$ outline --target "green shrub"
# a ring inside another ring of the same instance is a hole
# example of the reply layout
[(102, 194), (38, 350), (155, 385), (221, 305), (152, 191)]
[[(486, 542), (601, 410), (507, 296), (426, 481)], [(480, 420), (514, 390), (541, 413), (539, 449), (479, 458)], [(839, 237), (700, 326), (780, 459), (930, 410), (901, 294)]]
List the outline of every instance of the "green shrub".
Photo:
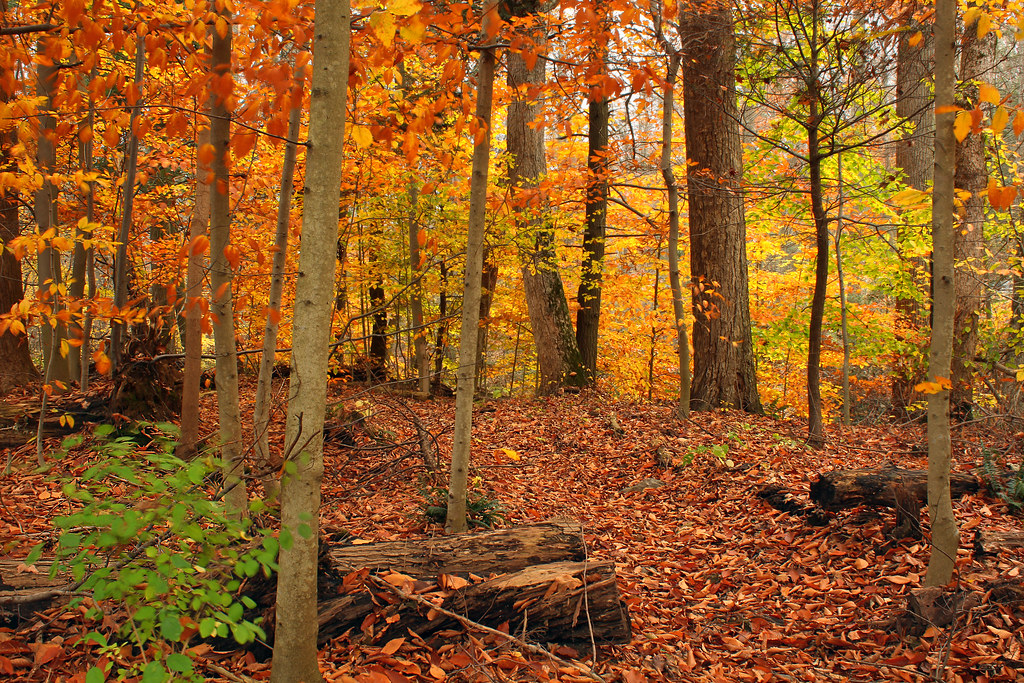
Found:
[[(472, 483), (474, 488), (467, 494), (467, 516), (469, 525), (491, 529), (505, 520), (506, 513), (504, 506), (497, 500), (481, 492), (475, 490), (479, 482), (477, 477)], [(433, 522), (444, 524), (447, 518), (448, 489), (437, 486), (423, 490), (425, 501), (423, 507), (425, 515)]]
[[(278, 540), (267, 530), (253, 530), (249, 521), (231, 517), (216, 488), (221, 464), (211, 456), (186, 462), (174, 455), (174, 425), (148, 425), (134, 433), (118, 435), (105, 425), (97, 430), (96, 460), (76, 478), (64, 482), (64, 495), (82, 505), (78, 511), (53, 521), (61, 531), (53, 573), (66, 571), (80, 585), (71, 606), (86, 605), (85, 617), (96, 625), (83, 639), (94, 644), (99, 663), (90, 670), (86, 681), (141, 676), (142, 681), (199, 680), (188, 649), (193, 638), (231, 638), (243, 645), (266, 637), (258, 621), (249, 621), (243, 613), (256, 604), (239, 592), (244, 579), (262, 572), (268, 576), (277, 569)], [(250, 512), (260, 513), (261, 502), (255, 502)], [(31, 560), (38, 557), (41, 547), (35, 548)]]

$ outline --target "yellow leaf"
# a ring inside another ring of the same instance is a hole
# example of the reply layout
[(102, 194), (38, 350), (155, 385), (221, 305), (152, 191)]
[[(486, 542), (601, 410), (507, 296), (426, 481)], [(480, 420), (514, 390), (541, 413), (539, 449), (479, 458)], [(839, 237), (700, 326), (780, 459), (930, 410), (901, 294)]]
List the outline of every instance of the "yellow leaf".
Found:
[(893, 203), (899, 206), (908, 206), (922, 202), (927, 196), (926, 192), (912, 188), (907, 188), (895, 194), (891, 199)]
[(991, 125), (991, 130), (995, 133), (1001, 133), (1007, 124), (1009, 119), (1009, 115), (1005, 106), (1000, 105), (994, 113), (993, 113)]
[(980, 16), (978, 23), (977, 32), (978, 39), (984, 38), (991, 29), (992, 23), (992, 17), (987, 13), (985, 13)]
[(370, 146), (373, 141), (373, 134), (367, 126), (359, 125), (352, 125), (352, 137), (356, 145), (360, 149), (364, 149)]
[(520, 456), (515, 450), (506, 448), (502, 448), (497, 450), (506, 456), (509, 460), (518, 461), (520, 460)]
[(1020, 382), (1024, 382), (1024, 369), (1019, 369), (1016, 373), (1016, 381)]
[(373, 13), (370, 18), (369, 22), (371, 29), (383, 46), (390, 47), (393, 42), (396, 29), (396, 22), (395, 17), (392, 13), (378, 11)]
[(422, 6), (419, 0), (389, 0), (386, 4), (388, 12), (398, 16), (410, 16), (419, 12)]
[(977, 7), (972, 7), (964, 12), (963, 19), (965, 27), (969, 27), (978, 19), (981, 14), (981, 9)]
[(935, 109), (935, 114), (939, 115), (947, 113), (957, 112), (962, 110), (962, 108), (958, 106), (954, 105), (944, 105)]
[(936, 382), (931, 382), (925, 381), (914, 386), (915, 391), (926, 394), (932, 394), (939, 393), (942, 389), (941, 385)]
[(915, 47), (921, 43), (923, 39), (923, 33), (919, 31), (914, 34), (908, 39), (908, 43), (911, 47)]
[(979, 97), (980, 101), (995, 105), (999, 103), (1000, 97), (998, 89), (987, 83), (980, 83), (979, 88)]
[(419, 16), (412, 16), (400, 29), (400, 33), (403, 39), (412, 46), (423, 42), (423, 39), (426, 32), (427, 25), (421, 20)]
[(1014, 135), (1019, 137), (1024, 130), (1024, 111), (1018, 110), (1014, 117), (1013, 126)]
[(969, 133), (971, 128), (971, 116), (970, 112), (965, 111), (961, 111), (957, 113), (954, 124), (954, 134), (958, 142), (963, 142)]
[(73, 415), (69, 414), (65, 416), (67, 425), (69, 428), (73, 428), (75, 423)]

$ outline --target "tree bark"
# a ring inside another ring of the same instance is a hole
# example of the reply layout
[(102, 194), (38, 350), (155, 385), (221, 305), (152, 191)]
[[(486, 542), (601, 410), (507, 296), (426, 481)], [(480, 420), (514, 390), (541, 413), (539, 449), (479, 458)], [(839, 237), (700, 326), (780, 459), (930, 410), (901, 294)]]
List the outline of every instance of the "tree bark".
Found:
[[(491, 123), (494, 75), (496, 59), (495, 48), (489, 46), (481, 48), (477, 79), (477, 98), (475, 109), (476, 137), (472, 161), (466, 258), (463, 282), (463, 297), (458, 358), (455, 416), (446, 520), (447, 532), (462, 532), (468, 528), (467, 510), (467, 489), (472, 437), (472, 406), (475, 389), (475, 377), (484, 238), (486, 226), (486, 207), (491, 139)], [(486, 43), (497, 20), (497, 0), (489, 0), (482, 11), (481, 35)]]
[[(896, 145), (896, 166), (903, 174), (903, 179), (908, 187), (923, 191), (931, 184), (933, 163), (932, 148), (929, 142), (934, 132), (934, 111), (929, 84), (931, 76), (931, 62), (934, 49), (931, 26), (910, 21), (907, 30), (901, 33), (897, 50), (897, 89), (896, 112), (899, 118), (907, 121), (912, 127)], [(924, 378), (924, 334), (928, 327), (927, 314), (923, 302), (928, 290), (928, 263), (922, 254), (911, 252), (926, 226), (911, 224), (906, 220), (897, 227), (897, 242), (900, 247), (901, 271), (900, 288), (895, 298), (895, 337), (903, 348), (896, 359), (891, 381), (891, 401), (895, 410), (904, 416), (915, 399), (914, 387)], [(922, 33), (922, 41), (915, 46), (910, 45), (910, 39), (918, 30)]]
[(949, 413), (951, 356), (953, 344), (955, 291), (953, 218), (956, 147), (953, 131), (954, 45), (957, 9), (954, 0), (935, 0), (935, 99), (936, 115), (932, 207), (933, 262), (932, 279), (932, 326), (928, 376), (933, 388), (928, 395), (928, 501), (932, 540), (932, 547), (925, 582), (925, 586), (943, 586), (952, 579), (959, 542), (959, 533), (952, 506), (950, 486), (951, 444)]
[(276, 637), (271, 678), (272, 683), (314, 683), (321, 680), (317, 662), (317, 570), (320, 488), (323, 476), (323, 426), (325, 413), (330, 334), (339, 215), (343, 141), (349, 68), (351, 17), (349, 0), (318, 0), (315, 7), (310, 111), (302, 228), (293, 320), (293, 338), (306, 342), (292, 347), (286, 441), (295, 451), (284, 454), (292, 464), (282, 483), (280, 571), (276, 598)]
[[(876, 469), (836, 470), (821, 475), (810, 485), (810, 499), (826, 510), (834, 511), (851, 509), (860, 505), (896, 508), (897, 502), (894, 490), (899, 486), (906, 490), (909, 496), (919, 501), (922, 507), (926, 503), (928, 475), (926, 471), (895, 468)], [(950, 477), (953, 494), (957, 497), (977, 492), (979, 488), (978, 480), (972, 475), (956, 473)]]
[[(412, 286), (410, 293), (410, 307), (413, 341), (413, 358), (418, 390), (428, 394), (430, 381), (429, 354), (427, 346), (427, 337), (428, 331), (424, 325), (423, 306), (423, 286), (419, 281)], [(416, 180), (409, 180), (407, 191), (409, 202), (409, 235), (410, 257), (410, 274), (413, 280), (423, 275), (420, 263), (421, 256), (419, 240), (420, 236), (420, 228), (418, 216), (419, 204), (419, 188)]]
[(1024, 532), (1018, 531), (993, 531), (979, 530), (975, 533), (974, 546), (974, 555), (993, 555), (1005, 550), (1014, 550), (1024, 548)]
[[(963, 207), (955, 221), (953, 255), (956, 270), (955, 289), (956, 302), (954, 320), (950, 402), (955, 414), (963, 419), (969, 419), (972, 411), (975, 349), (977, 345), (979, 313), (984, 304), (984, 276), (979, 272), (984, 266), (985, 189), (988, 182), (985, 135), (972, 133), (957, 146), (954, 185), (956, 190), (964, 193)], [(978, 104), (978, 80), (986, 80), (995, 64), (996, 32), (991, 32), (983, 38), (978, 38), (976, 25), (965, 28), (961, 51), (960, 79), (964, 84), (959, 105), (969, 109)]]
[(482, 260), (480, 309), (479, 318), (476, 369), (475, 385), (478, 392), (482, 390), (486, 379), (488, 334), (490, 325), (490, 313), (494, 298), (494, 291), (498, 281), (499, 269), (493, 258), (493, 252), (485, 245)]
[[(546, 60), (538, 57), (532, 69), (528, 68), (522, 53), (510, 52), (508, 56), (508, 83), (513, 98), (508, 107), (506, 144), (510, 159), (509, 178), (517, 233), (526, 244), (520, 251), (524, 289), (536, 350), (540, 376), (538, 393), (550, 394), (565, 386), (581, 386), (586, 383), (586, 372), (581, 361), (563, 284), (558, 268), (547, 195), (542, 185), (547, 169), (544, 140), (544, 128), (540, 123), (542, 111), (537, 96), (546, 79)], [(535, 51), (544, 48), (542, 28), (531, 34)]]
[(744, 202), (741, 184), (743, 177), (742, 151), (735, 83), (735, 38), (731, 9), (706, 1), (702, 6), (681, 12), (683, 102), (686, 146), (693, 323), (693, 376), (690, 403), (694, 411), (728, 407), (759, 414), (763, 412), (758, 395), (750, 322)]
[(280, 484), (276, 471), (280, 466), (280, 458), (272, 457), (269, 441), (270, 403), (286, 264), (294, 179), (299, 135), (301, 131), (302, 95), (302, 75), (296, 74), (292, 97), (292, 109), (290, 113), (282, 170), (281, 186), (278, 203), (274, 245), (275, 249), (272, 263), (267, 318), (264, 330), (264, 338), (254, 403), (254, 428), (255, 442), (254, 462), (260, 474), (266, 499), (273, 500), (279, 496)]
[[(210, 109), (211, 114), (210, 133), (213, 151), (210, 209), (210, 283), (212, 291), (211, 302), (215, 352), (216, 388), (219, 421), (220, 455), (223, 462), (225, 501), (233, 515), (246, 515), (248, 500), (243, 471), (243, 455), (238, 386), (238, 371), (232, 287), (233, 267), (229, 259), (229, 250), (236, 249), (231, 243), (230, 166), (230, 123), (231, 117), (230, 88), (220, 87), (212, 97)], [(231, 67), (232, 15), (227, 6), (218, 13), (227, 26), (224, 35), (214, 29), (212, 40), (211, 59), (212, 79), (232, 79)]]

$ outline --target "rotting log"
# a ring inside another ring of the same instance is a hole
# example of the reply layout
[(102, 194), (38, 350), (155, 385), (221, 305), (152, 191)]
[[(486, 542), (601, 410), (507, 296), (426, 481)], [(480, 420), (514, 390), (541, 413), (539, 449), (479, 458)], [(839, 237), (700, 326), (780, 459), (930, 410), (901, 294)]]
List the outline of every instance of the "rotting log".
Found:
[(349, 572), (364, 568), (377, 571), (386, 569), (420, 579), (434, 579), (440, 574), (468, 575), (472, 573), (485, 577), (493, 573), (503, 573), (519, 571), (529, 566), (561, 561), (582, 561), (586, 556), (580, 524), (566, 521), (552, 521), (534, 525), (522, 526), (479, 533), (442, 536), (419, 540), (384, 542), (331, 548), (327, 555), (337, 571)]
[(1024, 585), (1018, 578), (996, 580), (989, 583), (980, 590), (947, 590), (941, 587), (924, 587), (911, 590), (907, 597), (907, 606), (904, 612), (897, 618), (896, 625), (901, 634), (915, 636), (923, 634), (930, 625), (939, 628), (946, 627), (959, 617), (971, 610), (986, 604), (995, 604), (1019, 606), (1024, 604)]
[[(878, 469), (838, 470), (822, 474), (810, 485), (810, 499), (825, 510), (834, 511), (849, 509), (860, 506), (899, 508), (913, 505), (916, 500), (919, 509), (927, 503), (927, 471), (893, 468)], [(951, 493), (954, 498), (977, 492), (979, 488), (979, 482), (974, 476), (958, 473), (951, 473), (950, 481)]]
[[(536, 642), (591, 643), (591, 637), (598, 643), (625, 643), (631, 640), (629, 613), (619, 596), (613, 563), (558, 562), (529, 567), (449, 592), (439, 606), (482, 625), (498, 628), (507, 623), (510, 633)], [(360, 592), (321, 601), (319, 613), (319, 639), (322, 643), (347, 631), (360, 629), (374, 640), (382, 640), (412, 631), (425, 638), (447, 629), (463, 629), (457, 621), (412, 601), (404, 601), (380, 589), (367, 588)], [(375, 605), (375, 601), (387, 605), (383, 607)]]
[(974, 546), (975, 555), (989, 555), (996, 554), (1003, 550), (1024, 549), (1024, 532), (1018, 531), (990, 531), (980, 530), (975, 533)]

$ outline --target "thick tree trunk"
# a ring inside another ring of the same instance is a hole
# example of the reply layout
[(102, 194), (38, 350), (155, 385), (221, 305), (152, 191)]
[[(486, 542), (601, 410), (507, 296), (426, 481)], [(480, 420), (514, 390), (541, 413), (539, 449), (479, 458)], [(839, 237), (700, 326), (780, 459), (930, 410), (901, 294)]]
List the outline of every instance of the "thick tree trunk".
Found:
[(743, 178), (742, 152), (735, 84), (735, 34), (730, 9), (708, 2), (706, 7), (680, 13), (683, 50), (682, 71), (689, 213), (690, 265), (692, 282), (693, 338), (693, 377), (690, 402), (694, 411), (728, 407), (761, 414), (762, 410), (757, 389), (749, 307), (745, 215), (741, 183)]
[[(927, 471), (892, 468), (884, 468), (876, 470), (837, 470), (820, 475), (810, 486), (810, 499), (826, 510), (834, 511), (851, 509), (860, 505), (896, 508), (898, 504), (896, 493), (897, 487), (902, 487), (910, 498), (920, 501), (919, 508), (927, 502)], [(978, 480), (974, 476), (966, 474), (952, 474), (951, 479), (952, 493), (957, 497), (977, 492), (979, 488)]]
[(387, 311), (385, 307), (385, 293), (381, 280), (368, 288), (370, 307), (373, 311), (372, 316), (372, 325), (369, 349), (369, 365), (372, 379), (378, 381), (385, 381), (387, 377), (388, 348), (387, 331), (388, 322)]
[[(20, 235), (18, 216), (19, 198), (12, 188), (8, 188), (0, 197), (0, 313), (7, 313), (24, 299), (24, 292), (21, 263), (5, 245)], [(14, 389), (39, 380), (39, 374), (30, 357), (27, 333), (15, 334), (9, 331), (0, 333), (0, 397)], [(14, 162), (10, 156), (10, 148), (15, 142), (14, 130), (0, 139), (0, 168), (4, 172), (13, 171)], [(0, 101), (6, 101), (6, 96), (0, 87)]]
[[(466, 257), (463, 282), (463, 297), (459, 344), (454, 428), (446, 519), (446, 529), (450, 532), (460, 532), (468, 529), (467, 508), (467, 489), (472, 437), (472, 406), (475, 389), (475, 379), (484, 238), (486, 227), (486, 205), (492, 132), (491, 123), (496, 52), (494, 47), (483, 47), (480, 52), (477, 80), (477, 99), (475, 107), (475, 121), (478, 128), (473, 152), (470, 188)], [(497, 20), (497, 0), (490, 0), (482, 10), (481, 27), (483, 36), (491, 35), (489, 30)]]
[[(538, 393), (549, 394), (564, 386), (581, 386), (586, 383), (586, 373), (581, 361), (562, 280), (558, 270), (547, 196), (540, 185), (547, 171), (544, 140), (544, 126), (538, 125), (542, 111), (537, 97), (546, 77), (546, 59), (537, 59), (532, 69), (528, 69), (522, 54), (510, 52), (508, 56), (508, 82), (513, 99), (508, 108), (506, 145), (510, 157), (509, 182), (511, 187), (517, 232), (525, 244), (521, 249), (522, 271), (525, 294), (537, 355), (540, 377)], [(543, 34), (538, 32), (532, 35), (538, 50), (543, 49), (544, 41)]]
[[(445, 598), (440, 607), (483, 625), (495, 628), (507, 623), (510, 633), (528, 632), (530, 640), (574, 644), (590, 644), (592, 640), (602, 644), (627, 643), (632, 638), (627, 608), (621, 601), (616, 584), (614, 563), (558, 562), (532, 566), (451, 592)], [(384, 609), (373, 635), (380, 641), (407, 634), (410, 630), (423, 637), (445, 629), (461, 629), (458, 621), (425, 606), (399, 602)], [(322, 603), (319, 614), (321, 643), (363, 624), (369, 614), (380, 609), (366, 592), (344, 596)]]
[[(954, 184), (957, 191), (964, 192), (963, 206), (953, 233), (954, 237), (953, 258), (956, 269), (954, 326), (953, 333), (951, 405), (955, 414), (963, 418), (970, 418), (973, 399), (974, 356), (977, 344), (979, 313), (984, 304), (984, 279), (982, 274), (985, 242), (984, 231), (986, 201), (984, 191), (988, 182), (985, 135), (972, 132), (957, 148)], [(960, 80), (967, 84), (962, 94), (965, 99), (957, 104), (969, 109), (977, 104), (978, 94), (977, 81), (987, 79), (995, 61), (996, 32), (991, 32), (983, 38), (978, 39), (976, 25), (966, 28), (961, 51)]]
[[(211, 98), (211, 115), (210, 134), (214, 152), (212, 164), (213, 180), (210, 203), (210, 283), (212, 291), (211, 309), (215, 346), (216, 390), (219, 416), (220, 456), (223, 462), (225, 501), (234, 515), (246, 515), (248, 501), (245, 481), (243, 477), (243, 452), (238, 387), (238, 372), (232, 287), (233, 267), (228, 255), (229, 250), (238, 249), (231, 244), (230, 152), (230, 128), (231, 112), (225, 89), (218, 89), (219, 94)], [(216, 29), (213, 35), (211, 57), (212, 78), (231, 79), (232, 15), (226, 7), (219, 13), (226, 23), (227, 30), (223, 37)]]
[[(896, 145), (896, 167), (903, 173), (906, 186), (923, 191), (927, 189), (932, 180), (933, 148), (929, 143), (934, 132), (934, 113), (929, 85), (934, 47), (930, 25), (913, 23), (900, 35), (897, 53), (897, 116), (911, 124), (911, 128)], [(895, 298), (895, 335), (903, 350), (895, 359), (891, 382), (891, 398), (894, 410), (903, 415), (916, 398), (914, 388), (923, 379), (925, 371), (923, 363), (925, 340), (928, 324), (924, 301), (928, 291), (928, 263), (924, 255), (910, 251), (926, 231), (926, 225), (903, 223), (896, 229), (902, 268), (900, 289)], [(924, 38), (915, 46), (910, 45), (910, 39), (919, 30)]]
[(956, 144), (953, 129), (955, 31), (957, 10), (955, 0), (935, 0), (935, 101), (936, 113), (932, 206), (932, 326), (928, 376), (932, 389), (928, 396), (928, 501), (932, 546), (925, 582), (925, 586), (943, 586), (952, 579), (959, 542), (959, 532), (952, 505), (950, 482), (951, 454), (951, 438), (949, 421), (951, 362), (953, 343), (955, 290), (953, 218), (954, 204), (954, 171), (956, 156)]
[(341, 571), (350, 572), (365, 568), (375, 571), (387, 569), (421, 579), (435, 579), (441, 574), (454, 574), (464, 576), (470, 573), (481, 575), (481, 571), (502, 573), (519, 571), (531, 565), (568, 560), (581, 562), (587, 557), (579, 523), (563, 521), (553, 521), (534, 525), (522, 526), (470, 534), (456, 534), (421, 540), (385, 542), (332, 548), (329, 552), (330, 561)]
[(317, 662), (317, 569), (320, 490), (323, 474), (323, 427), (325, 414), (331, 320), (338, 235), (341, 176), (345, 117), (338, 114), (346, 111), (351, 23), (349, 0), (318, 0), (315, 8), (310, 109), (302, 228), (293, 320), (293, 338), (305, 342), (292, 347), (286, 441), (299, 451), (284, 454), (296, 467), (282, 482), (280, 571), (276, 599), (276, 636), (271, 683), (314, 683), (321, 680)]

